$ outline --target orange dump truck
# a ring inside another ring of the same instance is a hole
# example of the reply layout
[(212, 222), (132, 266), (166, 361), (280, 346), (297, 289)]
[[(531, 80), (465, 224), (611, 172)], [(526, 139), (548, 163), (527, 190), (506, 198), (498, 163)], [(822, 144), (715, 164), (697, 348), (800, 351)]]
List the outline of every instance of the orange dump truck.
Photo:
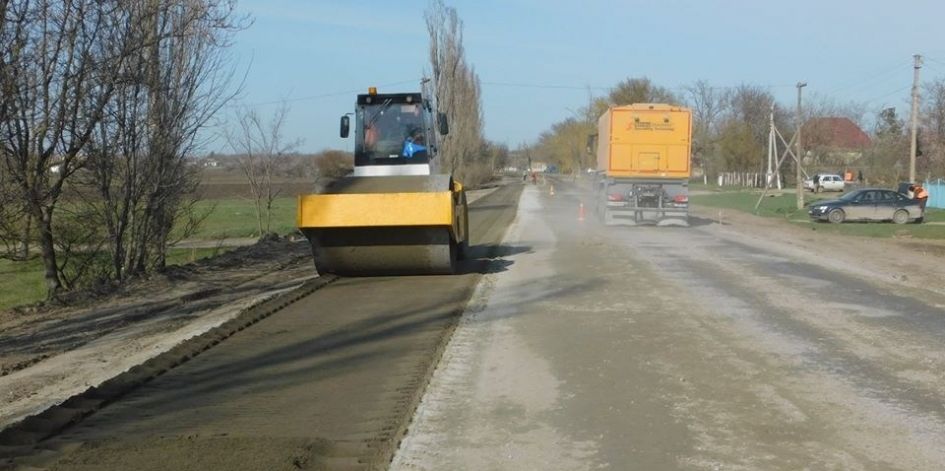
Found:
[(685, 108), (663, 104), (634, 104), (609, 108), (599, 119), (596, 143), (597, 162), (596, 199), (595, 210), (603, 222), (608, 225), (625, 224), (688, 225), (688, 183), (691, 172), (691, 111)]

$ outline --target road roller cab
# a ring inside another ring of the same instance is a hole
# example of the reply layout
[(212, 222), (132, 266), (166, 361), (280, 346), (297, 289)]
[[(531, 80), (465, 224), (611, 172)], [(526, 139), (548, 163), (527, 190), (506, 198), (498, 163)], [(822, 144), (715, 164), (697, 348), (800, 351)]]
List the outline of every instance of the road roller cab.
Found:
[[(297, 225), (311, 243), (317, 272), (353, 275), (446, 274), (455, 273), (468, 243), (468, 219), (465, 193), (461, 184), (448, 175), (436, 174), (437, 136), (449, 132), (445, 116), (435, 114), (430, 103), (419, 93), (378, 94), (373, 88), (368, 94), (358, 95), (354, 115), (355, 152), (353, 174), (329, 185), (320, 194), (300, 195), (298, 202)], [(350, 114), (341, 118), (340, 135), (346, 139), (352, 130)]]

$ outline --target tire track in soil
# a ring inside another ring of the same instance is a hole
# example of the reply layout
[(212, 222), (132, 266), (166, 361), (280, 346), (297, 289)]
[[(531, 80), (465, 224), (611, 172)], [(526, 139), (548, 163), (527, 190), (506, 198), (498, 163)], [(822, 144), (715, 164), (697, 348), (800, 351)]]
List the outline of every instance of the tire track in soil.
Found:
[(388, 466), (439, 358), (482, 273), (502, 269), (502, 247), (497, 246), (513, 217), (521, 186), (511, 184), (481, 199), (470, 207), (473, 246), (465, 274), (453, 276), (342, 278), (323, 290), (330, 277), (315, 280), (294, 291), (241, 314), (237, 319), (87, 392), (1, 433), (0, 466), (65, 469), (383, 469)]

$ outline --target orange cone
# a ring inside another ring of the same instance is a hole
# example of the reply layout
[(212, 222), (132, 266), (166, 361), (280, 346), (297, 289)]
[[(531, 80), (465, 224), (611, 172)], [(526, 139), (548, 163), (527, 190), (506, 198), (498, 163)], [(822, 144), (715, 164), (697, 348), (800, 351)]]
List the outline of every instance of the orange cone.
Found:
[(583, 203), (584, 202), (579, 203), (578, 221), (584, 221), (585, 217), (585, 209)]

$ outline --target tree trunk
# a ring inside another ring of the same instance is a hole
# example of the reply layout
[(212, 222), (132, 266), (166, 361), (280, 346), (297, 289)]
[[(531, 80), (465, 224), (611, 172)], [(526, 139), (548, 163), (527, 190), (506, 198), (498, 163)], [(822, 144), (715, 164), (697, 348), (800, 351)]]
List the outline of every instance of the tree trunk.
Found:
[(21, 234), (20, 247), (18, 257), (21, 260), (28, 260), (30, 253), (30, 240), (32, 224), (32, 220), (33, 218), (31, 214), (27, 214), (23, 230)]
[(47, 299), (54, 299), (62, 288), (62, 283), (59, 275), (55, 248), (52, 227), (52, 208), (38, 208), (36, 217), (40, 236), (39, 243), (43, 261), (44, 273), (44, 277), (47, 287)]

